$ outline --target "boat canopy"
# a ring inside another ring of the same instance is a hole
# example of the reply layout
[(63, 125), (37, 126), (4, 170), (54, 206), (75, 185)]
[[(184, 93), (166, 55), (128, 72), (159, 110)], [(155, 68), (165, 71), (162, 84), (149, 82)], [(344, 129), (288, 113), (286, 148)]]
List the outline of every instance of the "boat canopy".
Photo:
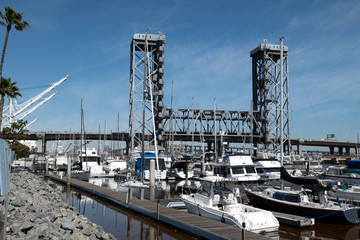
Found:
[(276, 192), (275, 194), (274, 192), (273, 198), (284, 201), (295, 202), (295, 203), (299, 203), (301, 199), (299, 194), (288, 193), (280, 192)]
[[(155, 160), (155, 159), (150, 157), (148, 158), (144, 158), (144, 170), (150, 170), (150, 160)], [(165, 164), (165, 162), (163, 158), (159, 158), (158, 160), (159, 164), (159, 171), (160, 170), (165, 170), (166, 169)], [(141, 171), (141, 158), (138, 158), (136, 162), (136, 169), (139, 171)], [(158, 169), (156, 169), (156, 165), (155, 167), (155, 171), (156, 170), (158, 170)]]
[(346, 164), (347, 168), (350, 169), (360, 169), (360, 159), (355, 159), (357, 160), (349, 160)]

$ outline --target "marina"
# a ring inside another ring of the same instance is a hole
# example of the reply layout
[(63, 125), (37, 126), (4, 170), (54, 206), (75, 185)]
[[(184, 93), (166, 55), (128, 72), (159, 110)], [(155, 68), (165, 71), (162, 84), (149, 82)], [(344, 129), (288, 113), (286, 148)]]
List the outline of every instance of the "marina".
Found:
[[(305, 226), (296, 227), (286, 224), (281, 223), (278, 231), (275, 235), (275, 239), (281, 238), (282, 239), (315, 239), (319, 238), (336, 239), (356, 239), (360, 238), (359, 232), (360, 230), (360, 225), (355, 225), (332, 224), (320, 223), (315, 220), (315, 225), (311, 224), (307, 218), (297, 218), (301, 221), (306, 222)], [(157, 191), (156, 198), (159, 198), (162, 205), (167, 206), (171, 201), (175, 206), (179, 201), (179, 195), (181, 192), (176, 191), (175, 188), (176, 182), (174, 183), (167, 183), (170, 187), (165, 187), (166, 190)], [(78, 190), (75, 191), (87, 196), (87, 198), (96, 199), (93, 201), (102, 203), (102, 207), (98, 207), (97, 213), (93, 215), (94, 219), (101, 218), (97, 221), (101, 222), (103, 221), (102, 217), (104, 208), (109, 209), (104, 211), (107, 213), (113, 206), (108, 201), (104, 201), (99, 198), (95, 198), (90, 194), (84, 191)], [(105, 188), (113, 189), (117, 189), (126, 195), (128, 189), (121, 189), (117, 188), (117, 182), (113, 179), (110, 178), (106, 179), (101, 179), (99, 185)], [(120, 239), (132, 239), (124, 237), (124, 231), (127, 231), (126, 226), (119, 226), (117, 227), (113, 227), (113, 231), (123, 232)], [(173, 228), (161, 225), (160, 228), (167, 232), (173, 232)], [(276, 215), (280, 215), (279, 218), (290, 218), (293, 223), (294, 217), (281, 214), (273, 213)], [(80, 210), (78, 211), (83, 213), (82, 207), (79, 209), (80, 204), (76, 201), (73, 201), (73, 206)], [(133, 195), (140, 198), (140, 192), (135, 189), (133, 191)], [(140, 216), (136, 216), (135, 219), (142, 222), (147, 220)], [(66, 198), (66, 188), (63, 184), (63, 195), (64, 201)], [(145, 198), (149, 197), (148, 190), (145, 190)], [(116, 220), (114, 216), (112, 219), (112, 224), (115, 225)], [(86, 209), (92, 209), (92, 208), (86, 205)], [(106, 214), (103, 218), (107, 218), (110, 216)], [(125, 230), (118, 230), (122, 227)], [(174, 238), (178, 240), (183, 238)], [(149, 222), (153, 224), (153, 220)], [(243, 238), (235, 238), (239, 240)], [(177, 198), (177, 201), (173, 200)]]
[[(305, 218), (273, 212), (281, 224), (279, 229), (271, 234), (259, 235), (245, 230), (245, 234), (241, 229), (223, 223), (192, 214), (186, 212), (183, 204), (180, 200), (181, 191), (176, 190), (177, 182), (166, 182), (162, 188), (157, 190), (155, 196), (157, 200), (153, 201), (147, 200), (150, 196), (149, 189), (144, 189), (144, 200), (140, 200), (141, 196), (141, 190), (133, 187), (131, 200), (127, 199), (129, 192), (129, 188), (120, 186), (119, 181), (112, 178), (92, 178), (87, 182), (76, 179), (71, 179), (72, 183), (71, 188), (66, 188), (66, 179), (56, 175), (50, 175), (47, 181), (53, 187), (62, 193), (63, 200), (75, 208), (79, 213), (88, 217), (94, 222), (104, 227), (104, 230), (112, 234), (119, 239), (142, 239), (150, 233), (155, 239), (160, 236), (164, 239), (242, 239), (243, 233), (249, 239), (261, 238), (268, 239), (305, 239), (309, 238), (350, 239), (355, 239), (359, 238), (360, 225), (329, 224), (318, 222), (316, 218), (312, 220)], [(245, 203), (244, 192), (240, 192)], [(231, 229), (231, 235), (227, 229)], [(193, 238), (195, 232), (197, 237)]]
[[(144, 14), (127, 15), (135, 9), (139, 13), (138, 3), (119, 10), (119, 3), (87, 5), (95, 13), (91, 17), (103, 24), (87, 25), (101, 34), (78, 35), (72, 25), (83, 24), (88, 10), (72, 9), (82, 21), (72, 22), (67, 10), (60, 18), (68, 24), (66, 28), (54, 17), (48, 26), (37, 26), (40, 15), (24, 3), (39, 33), (47, 27), (46, 38), (35, 46), (47, 45), (50, 29), (63, 43), (74, 42), (56, 54), (70, 56), (64, 59), (55, 55), (59, 42), (37, 60), (61, 58), (65, 62), (56, 62), (57, 68), (67, 67), (71, 73), (52, 83), (23, 103), (18, 104), (16, 98), (22, 96), (24, 90), (40, 87), (15, 86), (19, 78), (28, 78), (22, 74), (36, 69), (29, 60), (28, 69), (21, 65), (22, 71), (14, 71), (14, 63), (3, 64), (10, 29), (22, 31), (30, 24), (21, 20), (22, 15), (9, 6), (0, 15), (6, 29), (3, 53), (0, 66), (1, 89), (0, 114), (0, 235), (2, 239), (134, 240), (218, 240), (266, 240), (360, 239), (360, 154), (359, 133), (355, 139), (360, 102), (355, 112), (350, 106), (357, 101), (355, 87), (358, 74), (351, 71), (352, 64), (346, 64), (345, 52), (355, 48), (344, 41), (337, 43), (338, 37), (346, 32), (360, 32), (346, 27), (359, 8), (346, 3), (336, 4), (331, 9), (321, 2), (315, 5), (321, 14), (315, 11), (305, 17), (284, 10), (300, 3), (283, 4), (277, 9), (264, 1), (249, 8), (249, 13), (242, 11), (248, 3), (219, 4), (176, 1), (172, 7), (161, 3), (146, 7)], [(61, 85), (69, 92), (58, 100), (41, 124), (29, 127), (37, 120), (28, 120), (27, 116), (56, 95), (52, 91)], [(335, 10), (353, 10), (345, 19), (320, 21), (319, 16), (334, 16)], [(228, 26), (246, 27), (247, 32), (260, 29), (273, 39), (268, 40), (256, 32), (242, 36)], [(317, 42), (310, 38), (305, 41), (302, 36), (316, 24)], [(270, 24), (268, 15), (263, 19), (253, 17), (265, 14), (264, 9), (273, 9), (265, 13), (279, 18), (277, 24)], [(323, 38), (320, 33), (330, 32), (328, 26), (342, 33)], [(51, 68), (50, 61), (43, 74), (50, 72), (58, 79), (59, 71)], [(4, 66), (12, 66), (3, 73), (11, 73), (16, 81), (2, 75)], [(12, 51), (21, 49), (26, 57), (25, 44), (18, 44)], [(351, 119), (355, 115), (348, 137), (344, 136)], [(322, 56), (319, 45), (326, 46), (327, 53)], [(313, 3), (307, 5), (304, 14), (314, 7)], [(206, 107), (209, 95), (212, 99), (212, 106)], [(311, 120), (309, 105), (316, 116)], [(290, 33), (275, 37), (279, 31)], [(110, 31), (122, 35), (110, 36)], [(328, 10), (321, 13), (320, 5)], [(350, 35), (351, 39), (358, 39), (357, 35)], [(283, 26), (282, 31), (273, 25)], [(50, 8), (60, 8), (57, 3)], [(39, 75), (34, 81), (44, 78)], [(190, 28), (193, 32), (182, 31)]]
[[(130, 201), (126, 199), (126, 195), (122, 193), (99, 187), (95, 185), (74, 179), (72, 179), (71, 186), (92, 194), (115, 203), (120, 206), (143, 215), (151, 219), (156, 219), (156, 220), (170, 225), (189, 234), (194, 234), (200, 238), (211, 239), (237, 239), (245, 234), (247, 239), (261, 239), (261, 236), (253, 234), (250, 231), (245, 233), (241, 230), (232, 226), (225, 225), (219, 222), (204, 219), (199, 216), (191, 215), (171, 209), (157, 203), (156, 201), (140, 200), (133, 198)], [(65, 181), (53, 176), (48, 176), (51, 179), (65, 183)]]

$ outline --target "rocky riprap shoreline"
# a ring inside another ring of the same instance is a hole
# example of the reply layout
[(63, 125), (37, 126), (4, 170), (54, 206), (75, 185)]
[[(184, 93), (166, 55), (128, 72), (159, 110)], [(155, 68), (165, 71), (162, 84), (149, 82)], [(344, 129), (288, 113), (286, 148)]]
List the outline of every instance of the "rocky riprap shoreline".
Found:
[[(11, 178), (9, 198), (8, 215), (6, 231), (6, 238), (11, 240), (22, 239), (51, 239), (55, 240), (66, 239), (80, 240), (84, 239), (116, 239), (112, 234), (104, 232), (102, 227), (93, 223), (87, 218), (76, 211), (74, 207), (70, 206), (63, 200), (60, 192), (52, 187), (41, 177), (25, 171), (21, 171), (17, 173), (11, 173)], [(4, 213), (4, 209), (5, 197), (1, 195), (0, 200), (1, 213)]]

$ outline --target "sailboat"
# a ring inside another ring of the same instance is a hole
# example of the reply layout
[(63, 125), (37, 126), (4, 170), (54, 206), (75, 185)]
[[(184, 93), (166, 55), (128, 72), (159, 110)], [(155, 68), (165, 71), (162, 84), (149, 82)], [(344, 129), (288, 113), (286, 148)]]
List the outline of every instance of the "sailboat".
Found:
[(83, 144), (85, 132), (84, 127), (83, 106), (83, 99), (81, 99), (81, 132), (80, 149), (77, 156), (72, 164), (71, 175), (74, 179), (75, 178), (83, 180), (88, 181), (91, 176), (91, 173), (92, 165), (100, 165), (100, 157), (97, 153), (95, 149), (86, 149), (86, 142)]

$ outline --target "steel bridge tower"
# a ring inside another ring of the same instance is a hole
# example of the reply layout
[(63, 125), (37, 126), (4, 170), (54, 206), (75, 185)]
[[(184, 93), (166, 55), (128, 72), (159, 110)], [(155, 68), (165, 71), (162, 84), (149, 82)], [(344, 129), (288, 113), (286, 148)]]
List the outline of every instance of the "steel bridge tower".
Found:
[[(258, 119), (255, 119), (259, 125), (261, 139), (259, 139), (260, 143), (264, 144), (267, 150), (279, 154), (281, 146), (287, 147), (284, 152), (290, 153), (291, 148), (290, 139), (290, 128), (289, 91), (288, 58), (288, 47), (282, 45), (283, 38), (280, 38), (280, 45), (270, 44), (265, 40), (250, 52), (250, 56), (252, 57), (252, 73), (253, 95), (253, 111), (259, 111)], [(281, 134), (281, 128), (283, 128), (283, 134)]]
[(165, 37), (162, 33), (154, 34), (144, 33), (146, 34), (134, 34), (130, 47), (131, 51), (130, 75), (129, 114), (129, 123), (130, 145), (131, 152), (136, 146), (142, 145), (142, 135), (147, 136), (147, 144), (154, 144), (154, 130), (156, 135), (163, 130), (162, 123), (161, 114), (164, 108), (163, 104), (164, 90), (163, 91), (164, 82), (163, 78), (164, 72), (164, 51)]

